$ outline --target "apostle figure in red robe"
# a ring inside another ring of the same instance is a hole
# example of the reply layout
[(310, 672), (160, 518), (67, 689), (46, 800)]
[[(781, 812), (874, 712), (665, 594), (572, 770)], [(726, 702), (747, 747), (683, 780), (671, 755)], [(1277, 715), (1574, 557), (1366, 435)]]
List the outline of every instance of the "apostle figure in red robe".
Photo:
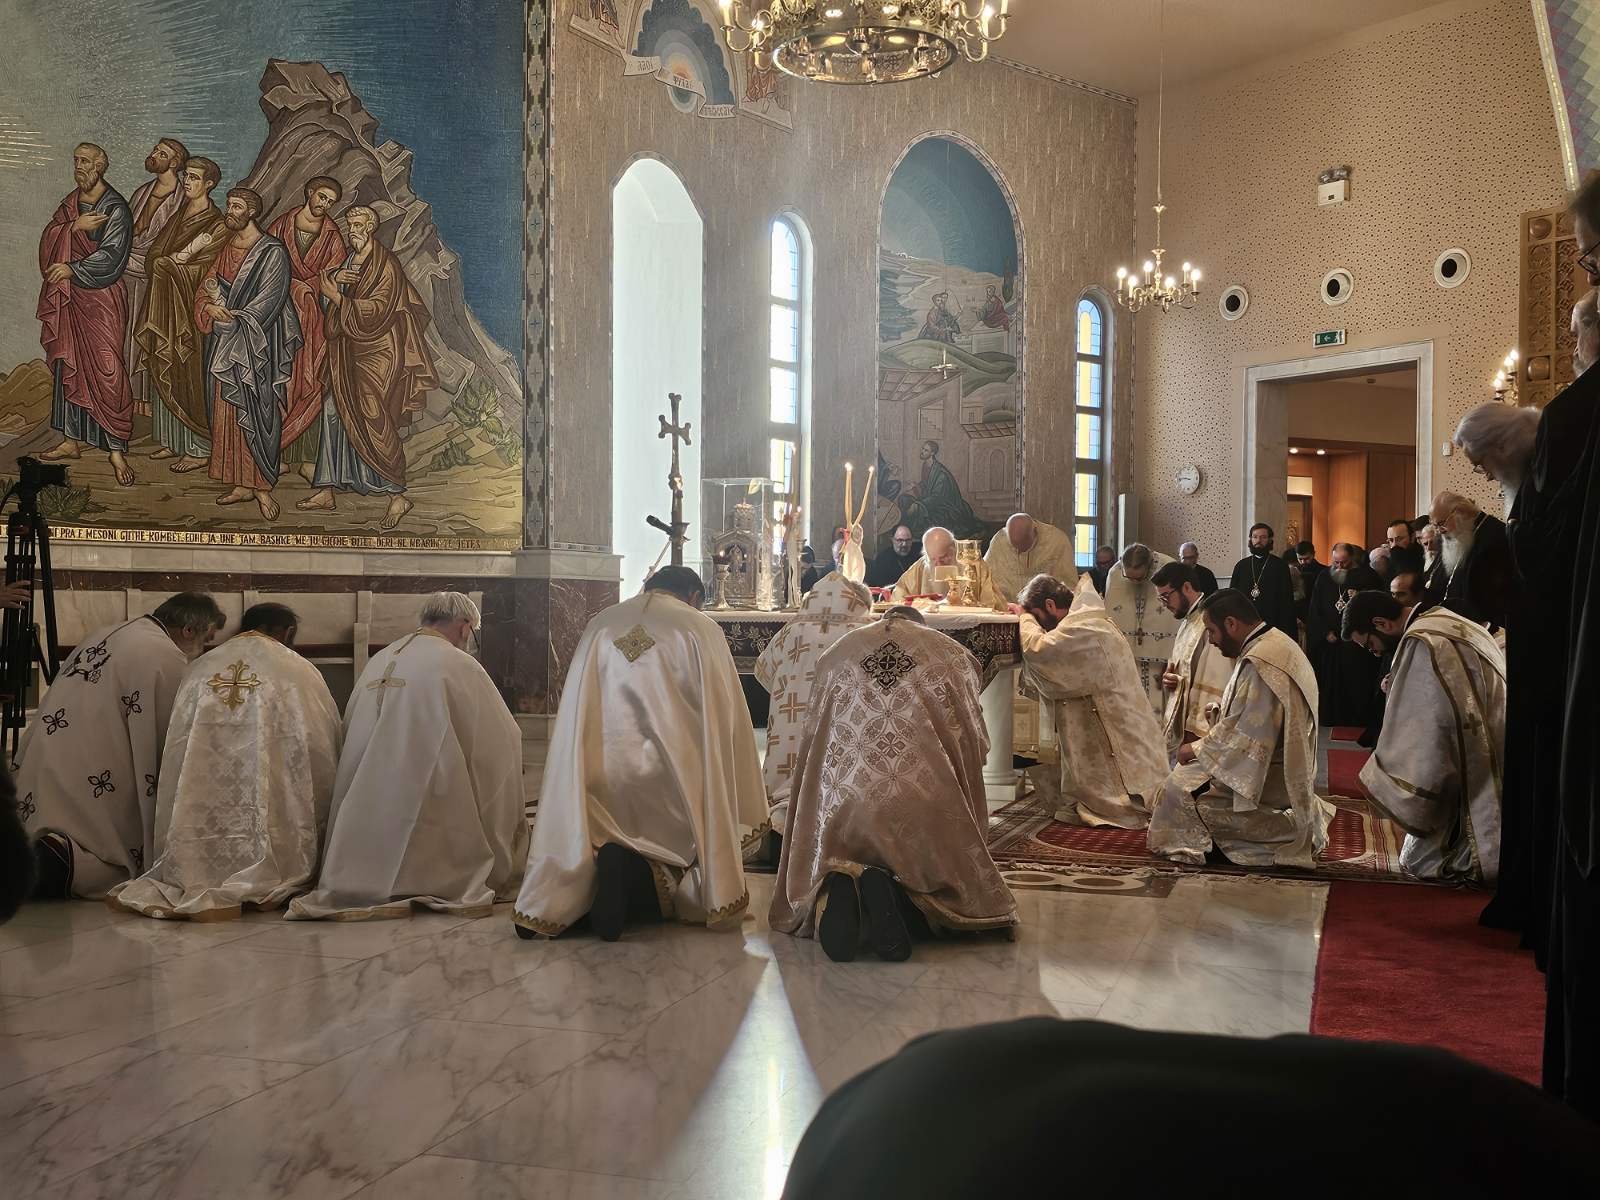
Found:
[(347, 255), (346, 244), (330, 212), (343, 196), (342, 186), (329, 176), (315, 176), (304, 185), (304, 204), (281, 215), (268, 226), (267, 233), (283, 242), (288, 252), (291, 271), (290, 294), (304, 340), (295, 355), (281, 437), (283, 466), (301, 475), (309, 483), (313, 481), (321, 440), (322, 401), (328, 386), (326, 374), (327, 347), (320, 296), (321, 274), (341, 264)]
[(125, 457), (132, 428), (133, 405), (125, 352), (129, 312), (123, 277), (132, 248), (133, 222), (127, 200), (104, 180), (110, 162), (103, 148), (87, 142), (74, 148), (73, 163), (76, 188), (61, 203), (41, 237), (39, 260), (43, 283), (36, 313), (42, 325), (41, 343), (53, 376), (52, 427), (63, 435), (58, 446), (38, 457), (55, 461), (79, 458), (85, 446), (107, 452), (118, 484), (129, 486), (135, 479)]
[(195, 300), (196, 329), (205, 335), (204, 362), (211, 430), (210, 477), (233, 486), (215, 502), (226, 506), (255, 499), (264, 521), (275, 521), (281, 509), (271, 494), (278, 478), (284, 412), (295, 353), (301, 344), (300, 326), (290, 299), (290, 261), (283, 241), (262, 232), (256, 222), (264, 207), (261, 197), (250, 189), (236, 187), (228, 192), (224, 220), (231, 237), (202, 279)]

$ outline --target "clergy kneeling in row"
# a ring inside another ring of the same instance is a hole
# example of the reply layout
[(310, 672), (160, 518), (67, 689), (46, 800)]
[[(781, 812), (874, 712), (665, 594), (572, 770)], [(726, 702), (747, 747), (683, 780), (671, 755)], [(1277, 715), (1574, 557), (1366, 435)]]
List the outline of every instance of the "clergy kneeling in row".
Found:
[(64, 664), (40, 702), (37, 714), (20, 741), (15, 774), (22, 818), (35, 846), (39, 876), (36, 897), (99, 899), (117, 885), (141, 874), (153, 855), (157, 786), (170, 715), (185, 670), (221, 629), (226, 619), (213, 598), (202, 593), (179, 593), (152, 612), (89, 634)]
[(1176, 765), (1176, 755), (1181, 746), (1205, 736), (1220, 713), (1221, 699), (1232, 671), (1232, 664), (1209, 640), (1200, 607), (1205, 595), (1197, 567), (1174, 561), (1159, 568), (1153, 578), (1159, 598), (1179, 624), (1170, 659), (1160, 682), (1168, 694), (1163, 721), (1169, 765)]
[(1353, 596), (1342, 614), (1342, 637), (1380, 657), (1394, 652), (1384, 724), (1375, 750), (1359, 775), (1361, 783), (1373, 800), (1406, 831), (1400, 863), (1407, 872), (1421, 879), (1443, 879), (1492, 886), (1497, 879), (1501, 824), (1501, 767), (1505, 742), (1506, 668), (1503, 652), (1488, 631), (1444, 607), (1404, 607), (1386, 592), (1366, 591)]
[(196, 660), (178, 689), (167, 734), (155, 800), (154, 859), (146, 873), (111, 890), (107, 901), (116, 907), (152, 917), (209, 920), (237, 918), (245, 905), (274, 910), (313, 882), (339, 758), (340, 713), (319, 670), (292, 649), (299, 621), (292, 609), (268, 602), (245, 611), (237, 635)]
[(357, 919), (407, 917), (416, 905), (464, 917), (488, 917), (496, 900), (511, 899), (520, 881), (527, 838), (520, 729), (485, 670), (467, 649), (476, 639), (482, 616), (470, 597), (454, 592), (438, 592), (424, 601), (419, 628), (372, 657), (356, 684), (346, 708), (343, 744), (333, 794), (318, 889), (291, 901), (287, 919)]
[[(945, 586), (938, 576), (938, 568), (952, 568), (956, 566), (956, 540), (950, 530), (936, 526), (928, 529), (923, 536), (923, 556), (904, 573), (894, 587), (891, 598), (898, 604), (917, 597), (945, 594)], [(980, 559), (971, 566), (976, 575), (972, 581), (974, 606), (999, 610), (1005, 608), (1007, 602), (1000, 592), (988, 565)]]
[(1091, 579), (1084, 575), (1075, 591), (1056, 577), (1039, 574), (1020, 591), (1020, 640), (1028, 678), (1046, 700), (1053, 702), (1061, 752), (1060, 807), (1055, 818), (1066, 823), (1140, 829), (1148, 824), (1151, 804), (1168, 771), (1160, 728), (1145, 696), (1134, 655), (1128, 641), (1110, 619)]
[(718, 624), (701, 612), (705, 586), (693, 569), (669, 565), (650, 576), (641, 594), (600, 612), (588, 625), (574, 653), (551, 738), (525, 878), (512, 916), (520, 937), (557, 936), (584, 919), (602, 940), (616, 941), (629, 921), (677, 920), (714, 927), (737, 926), (749, 904), (742, 862), (769, 829), (766, 795), (753, 730), (732, 655)]
[(754, 676), (770, 694), (767, 742), (763, 768), (771, 826), (775, 837), (784, 835), (792, 783), (814, 684), (816, 666), (821, 654), (844, 634), (871, 621), (872, 597), (867, 587), (834, 570), (816, 583), (803, 599), (798, 613), (774, 636), (756, 662)]
[(989, 745), (980, 707), (980, 682), (972, 656), (951, 638), (926, 626), (916, 610), (900, 605), (880, 620), (844, 634), (818, 660), (814, 691), (793, 777), (788, 823), (769, 915), (773, 930), (817, 938), (832, 961), (852, 961), (864, 940), (881, 960), (900, 961), (910, 957), (912, 931), (962, 932), (1012, 928), (1018, 923), (1014, 900), (986, 848), (987, 808), (982, 772)]
[(1220, 716), (1204, 737), (1178, 748), (1177, 763), (1163, 785), (1151, 818), (1148, 841), (1151, 852), (1188, 865), (1202, 865), (1214, 847), (1235, 865), (1311, 868), (1325, 845), (1334, 807), (1316, 795), (1318, 694), (1315, 676), (1300, 645), (1280, 630), (1265, 624), (1252, 601), (1241, 591), (1229, 587), (1202, 600), (1200, 608), (1209, 639), (1235, 666), (1222, 698)]

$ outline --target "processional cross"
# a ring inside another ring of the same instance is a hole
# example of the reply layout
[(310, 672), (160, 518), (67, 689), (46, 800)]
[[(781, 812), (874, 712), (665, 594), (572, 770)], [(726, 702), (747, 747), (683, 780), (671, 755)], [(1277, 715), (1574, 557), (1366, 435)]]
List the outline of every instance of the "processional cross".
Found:
[(690, 422), (680, 422), (681, 395), (669, 392), (672, 416), (670, 423), (664, 415), (658, 415), (660, 426), (657, 439), (671, 437), (672, 454), (668, 484), (671, 491), (670, 524), (651, 514), (646, 519), (648, 524), (669, 536), (671, 554), (670, 561), (673, 566), (683, 566), (683, 547), (687, 540), (688, 523), (683, 520), (683, 479), (681, 474), (679, 444), (691, 445)]

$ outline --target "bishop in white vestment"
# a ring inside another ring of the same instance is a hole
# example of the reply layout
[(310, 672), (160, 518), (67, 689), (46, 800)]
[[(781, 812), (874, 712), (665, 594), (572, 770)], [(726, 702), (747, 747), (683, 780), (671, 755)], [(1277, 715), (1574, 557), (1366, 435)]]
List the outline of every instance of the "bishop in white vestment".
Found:
[(224, 622), (224, 614), (209, 595), (184, 592), (165, 601), (155, 612), (90, 634), (74, 651), (46, 692), (18, 748), (16, 778), (22, 816), (35, 845), (40, 875), (39, 896), (100, 899), (114, 886), (142, 873), (154, 856), (154, 821), (163, 750), (174, 699), (190, 660), (199, 655)]
[(1179, 624), (1172, 651), (1162, 682), (1167, 695), (1163, 726), (1168, 754), (1174, 757), (1180, 745), (1197, 740), (1209, 732), (1215, 716), (1219, 715), (1221, 699), (1234, 665), (1209, 641), (1199, 606), (1203, 599), (1196, 567), (1181, 563), (1168, 563), (1155, 573), (1154, 580), (1160, 599)]
[(597, 935), (615, 941), (629, 919), (670, 919), (714, 927), (737, 925), (749, 903), (742, 862), (769, 829), (766, 797), (752, 724), (731, 653), (719, 625), (699, 611), (704, 585), (691, 569), (666, 566), (650, 577), (642, 594), (603, 611), (589, 623), (573, 655), (551, 738), (524, 883), (513, 918), (523, 936), (557, 936), (587, 914)]
[(1148, 705), (1129, 644), (1107, 616), (1103, 602), (1086, 576), (1075, 593), (1061, 580), (1041, 574), (1022, 588), (1019, 636), (1028, 677), (1042, 696), (1054, 702), (1061, 757), (1061, 806), (1055, 817), (1066, 823), (1143, 828), (1168, 768), (1158, 724)]
[(420, 628), (374, 655), (356, 684), (346, 708), (343, 743), (333, 795), (320, 880), (315, 890), (290, 902), (287, 919), (356, 919), (406, 917), (415, 905), (467, 917), (488, 917), (495, 902), (513, 897), (521, 877), (527, 838), (520, 729), (485, 670), (467, 650), (482, 622), (476, 604), (458, 592), (435, 593), (423, 605)]
[(1076, 590), (1078, 578), (1072, 541), (1068, 533), (1055, 526), (1035, 519), (1024, 512), (1010, 517), (1002, 530), (994, 535), (984, 559), (1003, 598), (1009, 602), (1015, 602), (1026, 584), (1039, 574), (1057, 579), (1070, 590)]
[(1018, 922), (1013, 898), (986, 848), (987, 808), (982, 772), (988, 745), (979, 699), (980, 683), (973, 657), (954, 640), (926, 626), (915, 611), (903, 609), (841, 637), (819, 660), (813, 703), (801, 744), (790, 816), (770, 912), (771, 928), (807, 937), (816, 932), (830, 957), (846, 962), (855, 956), (864, 908), (869, 940), (880, 957), (899, 961), (910, 954), (910, 943), (899, 900), (908, 900), (933, 928), (957, 931), (1007, 928)]
[[(954, 536), (946, 528), (934, 527), (926, 531), (923, 538), (923, 556), (904, 573), (893, 589), (892, 598), (897, 602), (904, 602), (913, 597), (946, 593), (946, 584), (935, 576), (938, 567), (952, 567), (956, 564)], [(999, 610), (1005, 608), (1007, 602), (998, 589), (989, 568), (981, 559), (974, 564), (976, 575), (973, 581), (974, 605)]]
[(112, 890), (109, 903), (150, 917), (207, 920), (238, 918), (244, 905), (273, 910), (310, 885), (315, 875), (338, 762), (341, 715), (319, 670), (291, 648), (299, 619), (282, 604), (260, 604), (245, 612), (238, 635), (196, 660), (179, 688), (168, 731), (156, 799), (154, 861), (146, 873)]
[(1360, 774), (1360, 781), (1373, 800), (1407, 831), (1401, 854), (1401, 866), (1414, 877), (1495, 885), (1499, 866), (1506, 706), (1505, 657), (1492, 635), (1445, 607), (1406, 609), (1386, 592), (1361, 592), (1351, 599), (1343, 614), (1343, 637), (1381, 657), (1393, 651), (1388, 703), (1378, 744)]
[(1141, 684), (1153, 713), (1159, 718), (1164, 714), (1166, 697), (1162, 683), (1177, 631), (1177, 622), (1160, 602), (1157, 588), (1152, 579), (1154, 572), (1172, 560), (1136, 542), (1125, 549), (1119, 562), (1108, 571), (1104, 593), (1106, 609), (1112, 620), (1127, 638), (1137, 663)]
[(1222, 714), (1203, 738), (1180, 747), (1176, 765), (1164, 783), (1151, 818), (1148, 841), (1150, 851), (1189, 865), (1201, 865), (1213, 845), (1236, 865), (1311, 868), (1324, 848), (1334, 808), (1314, 793), (1317, 764), (1317, 687), (1314, 673), (1299, 644), (1278, 629), (1265, 625), (1250, 599), (1237, 589), (1224, 589), (1207, 597), (1200, 607), (1212, 642), (1236, 664), (1222, 700)]
[(805, 597), (797, 614), (769, 643), (756, 662), (755, 677), (771, 694), (764, 773), (772, 829), (784, 834), (793, 774), (797, 766), (799, 745), (812, 693), (816, 663), (821, 654), (844, 634), (871, 621), (871, 594), (863, 584), (851, 581), (838, 572), (828, 573)]

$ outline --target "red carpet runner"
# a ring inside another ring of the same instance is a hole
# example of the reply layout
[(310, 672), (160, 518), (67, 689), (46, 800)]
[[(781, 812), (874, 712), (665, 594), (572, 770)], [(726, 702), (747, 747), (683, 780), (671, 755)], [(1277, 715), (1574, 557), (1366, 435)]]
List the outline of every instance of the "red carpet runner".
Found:
[(1337, 880), (1330, 885), (1313, 1001), (1311, 1032), (1321, 1035), (1437, 1046), (1536, 1084), (1539, 1079), (1544, 1001), (1543, 979), (1528, 954), (1518, 951), (1516, 934), (1481, 928), (1476, 920), (1488, 897), (1485, 893), (1434, 887), (1397, 887)]

